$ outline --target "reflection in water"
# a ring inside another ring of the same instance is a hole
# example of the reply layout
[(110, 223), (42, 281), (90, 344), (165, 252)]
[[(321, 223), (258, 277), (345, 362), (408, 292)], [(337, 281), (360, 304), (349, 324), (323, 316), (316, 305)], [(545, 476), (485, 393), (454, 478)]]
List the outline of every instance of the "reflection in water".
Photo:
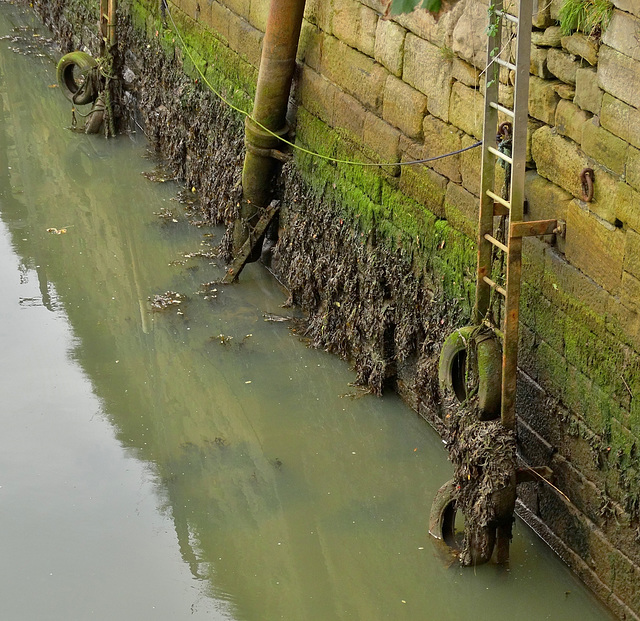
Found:
[[(27, 347), (47, 346), (38, 359), (43, 375), (36, 383), (55, 393), (45, 408), (66, 420), (65, 434), (44, 434), (32, 405), (24, 408), (31, 430), (43, 443), (32, 453), (30, 467), (46, 469), (57, 462), (39, 458), (39, 452), (53, 453), (80, 429), (93, 437), (90, 451), (75, 445), (66, 454), (75, 483), (89, 496), (98, 495), (109, 478), (108, 498), (97, 512), (76, 499), (63, 475), (52, 468), (50, 501), (62, 534), (51, 532), (59, 563), (68, 556), (87, 569), (71, 583), (63, 581), (49, 593), (62, 618), (78, 618), (78, 608), (102, 618), (183, 618), (199, 615), (242, 620), (423, 619), (601, 619), (607, 617), (544, 546), (518, 524), (510, 571), (488, 566), (469, 571), (446, 565), (427, 537), (427, 516), (433, 494), (451, 474), (438, 438), (394, 396), (344, 398), (350, 375), (344, 364), (322, 352), (306, 349), (285, 323), (265, 321), (265, 313), (280, 314), (286, 295), (256, 264), (246, 268), (240, 284), (203, 296), (201, 287), (223, 273), (207, 256), (215, 240), (184, 222), (172, 183), (150, 183), (139, 174), (146, 167), (143, 141), (124, 137), (110, 141), (65, 131), (70, 110), (56, 89), (48, 88), (54, 71), (50, 58), (12, 54), (6, 41), (0, 41), (1, 88), (0, 161), (1, 214), (20, 268), (7, 250), (2, 254), (4, 271), (22, 269), (26, 282), (11, 289), (19, 300), (15, 322), (26, 322), (37, 301), (51, 312), (46, 329), (20, 335)], [(59, 386), (47, 384), (46, 373), (75, 373), (91, 382), (92, 395), (59, 394)], [(116, 539), (107, 537), (91, 546), (83, 559), (71, 552), (88, 544), (77, 534), (101, 532), (112, 522), (121, 524)], [(132, 504), (145, 514), (143, 528), (134, 529), (124, 517), (131, 497), (129, 470), (140, 478)], [(147, 298), (168, 291), (179, 292), (184, 304), (151, 314)], [(135, 608), (150, 590), (163, 599), (162, 613)], [(2, 4), (0, 27), (5, 35), (18, 18), (13, 7)], [(178, 223), (152, 215), (165, 209), (177, 214)], [(16, 494), (33, 513), (38, 502)], [(63, 363), (54, 356), (67, 347), (73, 348)], [(64, 228), (66, 235), (47, 234), (47, 228)], [(70, 590), (76, 601), (64, 608)], [(49, 618), (29, 613), (25, 618)]]

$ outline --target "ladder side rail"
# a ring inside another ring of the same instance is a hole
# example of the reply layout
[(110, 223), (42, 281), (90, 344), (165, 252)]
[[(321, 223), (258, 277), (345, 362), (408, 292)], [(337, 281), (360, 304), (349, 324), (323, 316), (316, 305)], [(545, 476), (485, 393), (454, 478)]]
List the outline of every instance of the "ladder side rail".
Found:
[(511, 212), (509, 221), (508, 254), (506, 280), (506, 289), (503, 349), (501, 421), (506, 428), (515, 430), (516, 426), (515, 410), (519, 329), (519, 314), (522, 262), (522, 238), (513, 236), (512, 231), (514, 224), (523, 220), (524, 190), (528, 112), (529, 77), (533, 0), (520, 0), (517, 36), (516, 67), (517, 65), (514, 99), (514, 110), (515, 114), (513, 128), (512, 155), (510, 194)]
[[(495, 174), (495, 158), (488, 149), (494, 144), (498, 118), (498, 110), (489, 104), (498, 102), (499, 73), (500, 69), (499, 65), (493, 63), (494, 51), (500, 48), (502, 29), (502, 20), (494, 14), (490, 19), (495, 21), (495, 29), (491, 30), (492, 23), (489, 24), (486, 63), (484, 102), (483, 140), (482, 153), (479, 222), (477, 244), (477, 258), (476, 295), (473, 315), (475, 324), (481, 324), (489, 309), (491, 293), (491, 287), (484, 281), (484, 277), (491, 277), (491, 263), (492, 245), (483, 237), (487, 234), (493, 235), (494, 202), (486, 192), (494, 190)], [(496, 0), (491, 4), (496, 11), (501, 11), (503, 7), (503, 0)]]

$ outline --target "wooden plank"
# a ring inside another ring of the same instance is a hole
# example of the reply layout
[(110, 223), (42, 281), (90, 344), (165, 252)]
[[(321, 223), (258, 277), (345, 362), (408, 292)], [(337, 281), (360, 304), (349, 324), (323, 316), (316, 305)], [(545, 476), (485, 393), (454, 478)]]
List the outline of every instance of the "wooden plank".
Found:
[(227, 270), (226, 274), (222, 280), (222, 284), (229, 284), (235, 282), (243, 269), (256, 244), (259, 242), (266, 229), (275, 215), (279, 210), (279, 201), (272, 201), (266, 209), (253, 230), (250, 233), (247, 239)]
[(511, 223), (510, 232), (510, 236), (520, 238), (530, 236), (541, 236), (553, 234), (557, 226), (557, 220), (552, 220), (527, 221), (513, 222)]

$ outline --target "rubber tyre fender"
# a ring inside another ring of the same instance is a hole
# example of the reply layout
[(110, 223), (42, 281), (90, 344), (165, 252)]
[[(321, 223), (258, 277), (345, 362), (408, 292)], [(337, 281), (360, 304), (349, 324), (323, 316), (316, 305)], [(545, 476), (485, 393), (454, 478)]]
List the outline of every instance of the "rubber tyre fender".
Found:
[[(94, 102), (98, 95), (97, 89), (95, 87), (94, 80), (89, 79), (88, 72), (99, 64), (91, 55), (81, 51), (74, 51), (63, 56), (58, 63), (56, 73), (59, 87), (66, 98), (77, 105), (82, 105)], [(84, 83), (79, 84), (75, 78), (74, 72), (76, 67), (82, 72), (88, 75)]]
[[(455, 530), (455, 522), (457, 510), (457, 486), (452, 478), (437, 490), (432, 504), (429, 521), (429, 534), (436, 539), (441, 540), (455, 551), (460, 552), (459, 542), (456, 537)], [(491, 559), (495, 545), (496, 537), (496, 531), (494, 527), (488, 526), (470, 542), (471, 564), (475, 566), (487, 563)]]
[(465, 381), (467, 352), (469, 345), (475, 349), (475, 357), (477, 362), (478, 392), (478, 411), (480, 420), (491, 420), (500, 416), (501, 402), (502, 360), (502, 354), (500, 346), (494, 337), (483, 335), (479, 338), (475, 338), (474, 334), (478, 329), (474, 326), (467, 326), (456, 330), (444, 341), (439, 360), (439, 380), (442, 391), (451, 391), (459, 402), (464, 402), (468, 395), (468, 388)]

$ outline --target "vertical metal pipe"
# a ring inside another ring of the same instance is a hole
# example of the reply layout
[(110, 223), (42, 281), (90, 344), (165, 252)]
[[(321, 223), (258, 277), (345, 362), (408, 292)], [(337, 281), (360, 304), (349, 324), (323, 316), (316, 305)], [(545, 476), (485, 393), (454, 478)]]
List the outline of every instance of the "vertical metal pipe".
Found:
[(108, 0), (108, 46), (110, 50), (116, 45), (117, 41), (116, 22), (117, 0)]
[[(271, 0), (264, 39), (253, 111), (253, 117), (260, 125), (277, 135), (273, 136), (248, 118), (245, 125), (245, 141), (247, 148), (242, 175), (243, 197), (239, 218), (234, 227), (233, 242), (234, 252), (238, 251), (250, 234), (250, 226), (255, 226), (259, 211), (267, 207), (272, 197), (273, 180), (279, 169), (279, 162), (271, 156), (271, 150), (279, 148), (281, 144), (278, 136), (284, 136), (288, 131), (286, 116), (291, 85), (295, 68), (297, 49), (306, 0)], [(249, 260), (257, 260), (259, 253), (254, 253)]]

